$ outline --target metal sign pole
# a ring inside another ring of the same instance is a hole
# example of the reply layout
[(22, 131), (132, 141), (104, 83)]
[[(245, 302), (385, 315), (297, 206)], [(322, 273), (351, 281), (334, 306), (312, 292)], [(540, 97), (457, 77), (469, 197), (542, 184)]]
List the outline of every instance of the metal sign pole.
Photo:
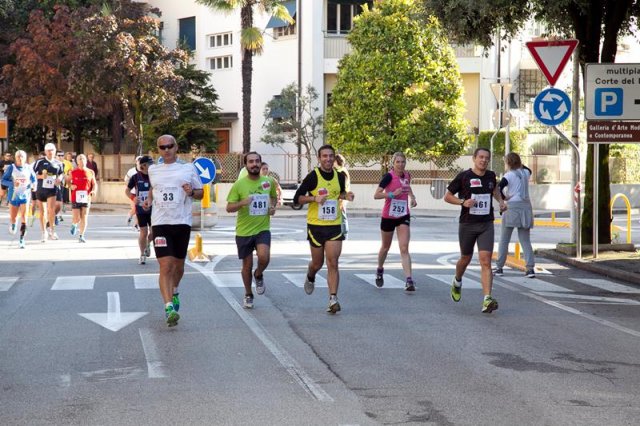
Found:
[[(581, 229), (581, 219), (580, 215), (581, 211), (581, 202), (579, 194), (578, 195), (577, 201), (574, 205), (575, 210), (573, 214), (575, 220), (572, 222), (574, 238), (576, 246), (576, 258), (582, 258)], [(579, 177), (581, 172), (580, 169), (580, 154), (579, 147), (560, 130), (555, 126), (551, 126), (555, 133), (559, 135), (561, 139), (567, 142), (573, 148), (576, 160), (575, 170), (576, 169), (575, 174)], [(574, 193), (574, 187), (570, 190)]]
[(593, 184), (593, 212), (592, 216), (593, 224), (593, 235), (592, 242), (593, 258), (596, 259), (598, 258), (598, 236), (599, 232), (598, 225), (598, 216), (599, 194), (599, 189), (598, 185), (599, 177), (599, 143), (594, 143), (594, 150), (593, 159), (594, 163)]

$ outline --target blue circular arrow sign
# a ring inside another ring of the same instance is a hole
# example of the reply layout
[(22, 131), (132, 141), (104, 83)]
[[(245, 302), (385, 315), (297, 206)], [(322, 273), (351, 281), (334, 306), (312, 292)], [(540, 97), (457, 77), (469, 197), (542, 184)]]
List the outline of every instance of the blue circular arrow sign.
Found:
[(216, 175), (216, 167), (214, 163), (210, 158), (200, 157), (195, 159), (193, 163), (199, 176), (202, 183), (207, 184), (213, 181)]
[(555, 126), (561, 124), (568, 118), (571, 113), (571, 100), (565, 92), (555, 88), (548, 88), (540, 92), (534, 101), (534, 113), (537, 119), (542, 123), (549, 126)]

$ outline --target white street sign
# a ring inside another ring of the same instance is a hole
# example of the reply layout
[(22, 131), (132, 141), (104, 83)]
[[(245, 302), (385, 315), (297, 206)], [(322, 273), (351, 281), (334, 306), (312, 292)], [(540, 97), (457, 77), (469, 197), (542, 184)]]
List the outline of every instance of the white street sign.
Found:
[(129, 312), (125, 313), (120, 311), (120, 298), (118, 292), (108, 292), (108, 307), (106, 313), (79, 313), (79, 315), (109, 330), (116, 332), (137, 320), (147, 314), (149, 312)]
[(634, 63), (620, 63), (598, 64), (586, 64), (585, 93), (585, 119), (590, 120), (640, 120), (640, 64)]

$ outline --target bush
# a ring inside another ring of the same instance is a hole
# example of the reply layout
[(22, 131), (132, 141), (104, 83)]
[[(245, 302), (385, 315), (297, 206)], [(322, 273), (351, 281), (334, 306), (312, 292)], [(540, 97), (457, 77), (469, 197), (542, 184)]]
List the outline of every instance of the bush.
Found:
[[(524, 130), (510, 130), (510, 151), (515, 152), (521, 155), (526, 155), (526, 143), (528, 132)], [(505, 131), (499, 131), (494, 140), (494, 143), (492, 155), (495, 158), (502, 158), (505, 154)], [(491, 142), (491, 138), (496, 131), (490, 130), (488, 131), (481, 131), (478, 136), (477, 143), (478, 148), (483, 148), (490, 149)]]

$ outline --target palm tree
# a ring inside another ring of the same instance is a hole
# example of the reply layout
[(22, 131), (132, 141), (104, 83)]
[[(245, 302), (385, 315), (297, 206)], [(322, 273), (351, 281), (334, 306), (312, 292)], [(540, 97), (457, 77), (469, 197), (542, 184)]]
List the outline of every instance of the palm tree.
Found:
[(196, 0), (196, 2), (207, 6), (214, 10), (230, 12), (240, 9), (241, 25), (240, 45), (242, 52), (241, 70), (242, 80), (243, 153), (251, 152), (251, 110), (253, 55), (262, 53), (264, 42), (262, 31), (253, 25), (254, 6), (263, 11), (292, 24), (293, 20), (284, 6), (282, 0)]

